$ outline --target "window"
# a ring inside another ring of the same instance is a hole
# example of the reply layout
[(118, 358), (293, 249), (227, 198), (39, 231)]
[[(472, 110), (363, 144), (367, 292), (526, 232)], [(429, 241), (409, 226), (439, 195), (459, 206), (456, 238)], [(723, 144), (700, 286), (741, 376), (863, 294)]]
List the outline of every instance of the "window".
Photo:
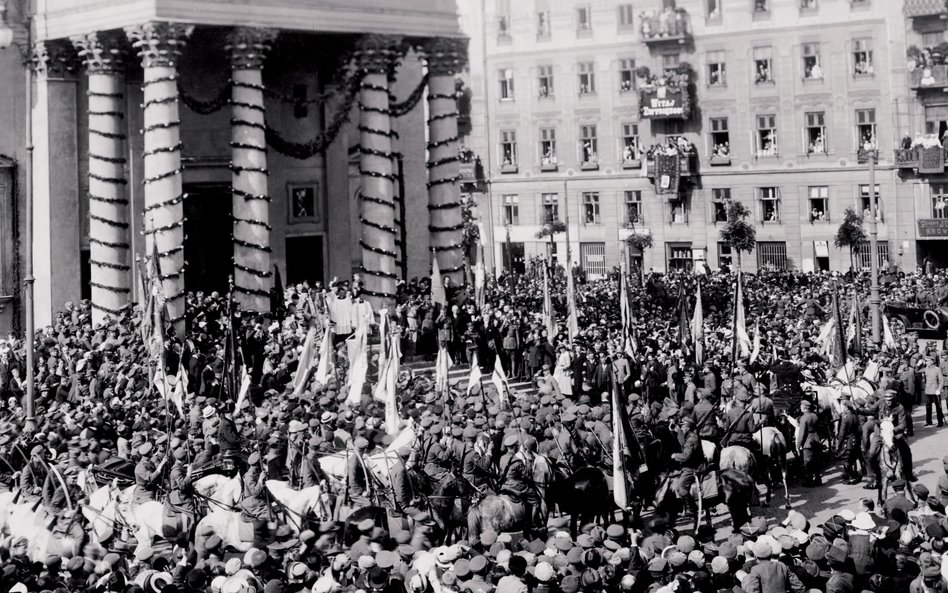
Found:
[(618, 25), (619, 29), (629, 29), (633, 27), (633, 5), (628, 3), (618, 5)]
[(538, 67), (538, 96), (541, 98), (553, 97), (554, 91), (553, 66), (548, 65)]
[(800, 7), (802, 11), (812, 11), (817, 9), (817, 0), (800, 0)]
[(635, 87), (635, 60), (631, 58), (627, 58), (625, 59), (620, 59), (619, 64), (620, 92), (624, 93), (632, 91)]
[(760, 205), (760, 221), (764, 223), (771, 222), (780, 222), (780, 212), (779, 193), (777, 187), (762, 187), (758, 189), (758, 198)]
[(770, 4), (769, 0), (753, 0), (753, 12), (756, 14), (765, 13), (769, 12), (770, 8)]
[(676, 71), (680, 63), (680, 55), (676, 53), (672, 54), (668, 54), (662, 55), (662, 67), (663, 75), (667, 76)]
[(577, 30), (579, 34), (586, 34), (590, 33), (592, 29), (591, 16), (591, 8), (588, 6), (582, 6), (577, 8)]
[(514, 82), (513, 69), (507, 68), (499, 70), (499, 95), (501, 101), (512, 101), (514, 98)]
[(586, 273), (588, 278), (592, 280), (605, 278), (606, 273), (605, 254), (605, 243), (599, 242), (595, 243), (580, 243), (581, 263)]
[(678, 194), (668, 200), (668, 210), (669, 222), (672, 224), (688, 224), (690, 211), (690, 198), (688, 194)]
[(804, 130), (807, 154), (826, 154), (825, 120), (825, 116), (824, 112), (809, 112), (805, 114), (805, 130)]
[(558, 194), (554, 193), (543, 193), (541, 197), (543, 221), (552, 221), (559, 220), (558, 201)]
[[(869, 192), (869, 184), (859, 185), (860, 201), (860, 206), (862, 210), (862, 215), (865, 222), (871, 220), (871, 198)], [(882, 202), (882, 198), (880, 192), (880, 186), (877, 184), (875, 188), (877, 222), (884, 222), (884, 210)]]
[(501, 133), (501, 161), (503, 167), (517, 167), (517, 151), (516, 132), (512, 130), (503, 130)]
[(728, 217), (727, 210), (731, 197), (730, 188), (712, 188), (712, 218), (713, 222), (728, 222)]
[(823, 80), (823, 73), (821, 64), (820, 47), (819, 43), (804, 43), (801, 50), (802, 56), (804, 80)]
[(774, 82), (772, 67), (772, 47), (758, 47), (753, 49), (754, 63), (755, 72), (754, 73), (756, 84), (770, 84)]
[(540, 7), (538, 3), (537, 16), (537, 39), (542, 40), (549, 39), (551, 35), (550, 12), (547, 6)]
[(720, 86), (726, 86), (726, 75), (725, 52), (721, 50), (707, 52), (708, 66), (708, 85), (713, 87)]
[(540, 128), (540, 145), (541, 165), (548, 166), (553, 166), (557, 165), (555, 128)]
[[(871, 245), (870, 241), (865, 241), (859, 244), (858, 253), (858, 263), (861, 269), (869, 269), (871, 266)], [(884, 270), (889, 264), (889, 246), (888, 241), (877, 241), (878, 264), (879, 268)]]
[(624, 197), (626, 212), (626, 222), (630, 224), (642, 224), (644, 221), (641, 191), (635, 190), (625, 190)]
[(598, 192), (582, 192), (583, 202), (585, 224), (600, 224), (600, 205)]
[(622, 159), (624, 163), (641, 159), (641, 146), (639, 139), (638, 127), (637, 123), (624, 123), (621, 125), (623, 149), (622, 150)]
[(721, 10), (721, 6), (722, 0), (706, 0), (707, 12), (707, 20), (716, 20), (720, 19), (722, 15)]
[(667, 243), (667, 266), (669, 270), (688, 271), (692, 270), (693, 264), (692, 248), (690, 243)]
[(579, 95), (586, 95), (595, 93), (595, 64), (592, 62), (583, 62), (578, 64), (578, 69)]
[(718, 266), (729, 266), (733, 265), (733, 256), (732, 247), (726, 243), (722, 242), (717, 242), (718, 262)]
[(931, 195), (932, 203), (931, 218), (942, 219), (948, 218), (948, 184), (931, 184)]
[(863, 76), (871, 76), (874, 74), (873, 53), (871, 39), (855, 39), (853, 42), (853, 54), (854, 76), (858, 77)]
[(505, 225), (519, 225), (519, 196), (515, 194), (507, 194), (503, 196), (503, 219)]
[(830, 220), (829, 213), (829, 195), (828, 186), (811, 186), (808, 188), (809, 202), (809, 218), (810, 222), (827, 222)]
[(776, 132), (776, 116), (771, 114), (757, 116), (757, 132), (756, 136), (757, 146), (756, 148), (758, 157), (774, 157), (778, 156), (778, 148)]
[(598, 163), (598, 148), (597, 129), (595, 125), (584, 125), (580, 127), (580, 160), (583, 165)]
[(788, 269), (788, 261), (786, 253), (786, 243), (777, 241), (769, 242), (758, 241), (757, 244), (757, 264), (759, 268)]
[(875, 146), (876, 142), (876, 116), (874, 107), (869, 109), (856, 109), (856, 128), (857, 148), (869, 143)]
[(712, 159), (726, 159), (729, 161), (730, 148), (729, 143), (729, 135), (728, 120), (725, 116), (721, 118), (710, 118), (711, 153)]
[(510, 41), (510, 0), (497, 0), (497, 8), (498, 40), (501, 41)]

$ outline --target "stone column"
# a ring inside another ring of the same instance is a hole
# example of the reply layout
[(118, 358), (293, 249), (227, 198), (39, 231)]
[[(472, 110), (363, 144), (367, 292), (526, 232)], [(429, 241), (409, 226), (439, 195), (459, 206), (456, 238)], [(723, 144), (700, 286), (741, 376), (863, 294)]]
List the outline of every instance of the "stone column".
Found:
[(181, 167), (181, 152), (177, 60), (194, 26), (173, 23), (153, 22), (125, 30), (142, 60), (144, 105), (144, 155), (143, 165), (145, 237), (148, 256), (158, 256), (158, 268), (162, 281), (162, 293), (171, 322), (178, 336), (184, 336), (185, 316), (183, 198)]
[(361, 181), (360, 208), (362, 267), (365, 277), (365, 295), (376, 311), (383, 308), (394, 309), (397, 276), (397, 263), (394, 188), (395, 178), (392, 144), (394, 133), (391, 128), (388, 77), (400, 55), (400, 39), (386, 36), (369, 35), (359, 41), (357, 51), (364, 77), (361, 83), (359, 96), (360, 166)]
[(74, 49), (66, 41), (46, 41), (33, 45), (30, 65), (35, 71), (35, 95), (32, 110), (33, 166), (32, 170), (33, 202), (32, 248), (33, 252), (35, 328), (50, 325), (56, 313), (62, 310), (66, 302), (78, 302), (81, 297), (79, 178), (76, 122), (78, 121), (76, 72), (78, 64)]
[(129, 203), (126, 192), (127, 184), (125, 149), (125, 75), (125, 37), (118, 34), (92, 33), (71, 39), (85, 65), (88, 81), (89, 153), (89, 195), (91, 286), (93, 324), (98, 325), (106, 316), (118, 314), (129, 302), (132, 286), (129, 253)]
[(231, 109), (231, 150), (234, 270), (236, 300), (242, 309), (264, 313), (270, 310), (269, 293), (272, 273), (270, 237), (268, 179), (265, 127), (265, 108), (263, 91), (262, 70), (266, 55), (276, 37), (276, 30), (242, 27), (235, 30), (228, 36), (226, 48), (230, 53), (232, 74)]
[(459, 182), (460, 177), (459, 168), (458, 108), (456, 98), (455, 75), (463, 70), (466, 58), (467, 39), (434, 38), (425, 44), (428, 72), (428, 166), (429, 227), (431, 244), (437, 258), (442, 275), (450, 277), (452, 285), (459, 286), (464, 282), (463, 221)]

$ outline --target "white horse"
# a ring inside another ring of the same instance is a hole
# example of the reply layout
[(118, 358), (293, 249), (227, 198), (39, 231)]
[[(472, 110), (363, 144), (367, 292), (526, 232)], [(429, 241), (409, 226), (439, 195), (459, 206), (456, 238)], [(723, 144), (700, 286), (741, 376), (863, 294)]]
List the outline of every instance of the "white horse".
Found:
[(902, 472), (902, 460), (898, 449), (895, 444), (894, 425), (890, 417), (886, 417), (879, 422), (879, 430), (882, 443), (880, 448), (878, 461), (879, 465), (879, 504), (886, 500), (889, 486)]
[(315, 513), (316, 518), (320, 520), (328, 520), (332, 514), (328, 498), (319, 486), (315, 486), (297, 491), (292, 489), (287, 482), (278, 480), (267, 480), (265, 484), (273, 499), (286, 509), (287, 524), (297, 532), (302, 531), (304, 521), (311, 513)]
[(816, 394), (816, 402), (820, 409), (831, 411), (834, 418), (838, 418), (842, 411), (842, 397), (847, 394), (855, 404), (864, 403), (875, 390), (874, 382), (878, 379), (878, 365), (874, 362), (869, 364), (861, 377), (856, 377), (855, 364), (850, 360), (846, 365), (839, 370), (834, 378), (825, 386), (818, 385), (811, 381), (802, 381), (801, 386), (805, 392), (812, 392)]
[(5, 514), (7, 531), (13, 539), (24, 538), (27, 542), (28, 554), (33, 561), (44, 561), (48, 556), (53, 554), (68, 558), (79, 554), (82, 542), (62, 534), (55, 534), (47, 527), (46, 520), (50, 517), (44, 510), (38, 509), (36, 503), (26, 502), (12, 503), (12, 496), (6, 503)]
[(196, 534), (211, 533), (217, 535), (221, 540), (223, 546), (232, 548), (240, 552), (247, 552), (253, 545), (253, 537), (248, 540), (241, 540), (241, 515), (240, 511), (222, 510), (215, 510), (202, 517), (196, 527)]
[[(391, 468), (398, 460), (397, 451), (403, 447), (410, 446), (414, 443), (416, 434), (413, 426), (410, 422), (409, 425), (402, 429), (390, 445), (383, 450), (363, 457), (366, 466), (384, 485), (388, 486), (390, 481), (389, 473)], [(346, 479), (348, 458), (350, 448), (318, 458), (319, 466), (336, 485), (344, 485)]]

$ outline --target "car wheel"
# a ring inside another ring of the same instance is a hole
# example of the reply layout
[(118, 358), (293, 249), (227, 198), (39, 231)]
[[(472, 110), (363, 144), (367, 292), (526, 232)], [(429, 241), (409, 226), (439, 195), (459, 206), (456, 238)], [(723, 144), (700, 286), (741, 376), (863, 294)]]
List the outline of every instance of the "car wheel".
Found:
[(923, 315), (923, 320), (926, 326), (931, 329), (937, 329), (940, 325), (940, 320), (939, 316), (937, 312), (933, 310), (926, 310)]

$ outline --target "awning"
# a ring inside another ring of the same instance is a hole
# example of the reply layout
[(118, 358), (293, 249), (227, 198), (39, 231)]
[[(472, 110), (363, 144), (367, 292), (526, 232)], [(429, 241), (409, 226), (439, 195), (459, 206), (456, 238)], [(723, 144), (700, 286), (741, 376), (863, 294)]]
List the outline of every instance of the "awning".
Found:
[(945, 0), (905, 0), (904, 13), (908, 17), (936, 16), (948, 12)]

